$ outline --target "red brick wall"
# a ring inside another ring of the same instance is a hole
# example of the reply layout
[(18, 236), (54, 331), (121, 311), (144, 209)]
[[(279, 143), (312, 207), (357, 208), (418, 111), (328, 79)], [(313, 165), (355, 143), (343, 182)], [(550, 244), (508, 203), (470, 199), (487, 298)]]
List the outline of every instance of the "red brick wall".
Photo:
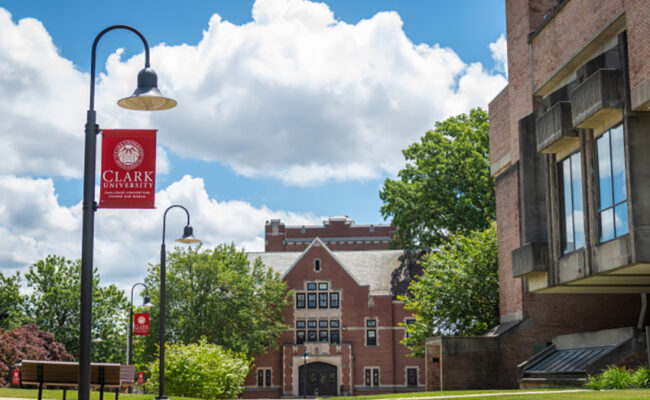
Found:
[[(395, 230), (392, 226), (383, 224), (375, 225), (356, 225), (350, 220), (330, 220), (320, 227), (285, 226), (281, 222), (275, 235), (272, 230), (272, 223), (267, 222), (265, 229), (266, 240), (265, 245), (265, 251), (304, 251), (317, 236), (322, 239), (333, 238), (346, 238), (345, 243), (327, 243), (328, 247), (334, 251), (349, 250), (353, 251), (362, 250), (378, 250), (391, 248), (391, 242), (369, 243), (356, 243), (355, 238), (375, 238), (379, 239), (392, 238)], [(293, 239), (303, 239), (300, 243), (288, 244)], [(353, 243), (346, 243), (353, 240)]]
[[(424, 359), (407, 357), (408, 349), (399, 342), (404, 336), (404, 329), (396, 324), (403, 321), (411, 314), (404, 309), (403, 303), (393, 300), (391, 295), (369, 296), (369, 286), (359, 286), (353, 278), (338, 264), (327, 250), (321, 246), (312, 246), (287, 274), (284, 279), (290, 289), (302, 292), (306, 281), (320, 281), (329, 280), (330, 290), (340, 291), (340, 329), (341, 341), (340, 352), (336, 352), (337, 346), (330, 346), (330, 352), (343, 356), (342, 377), (343, 392), (354, 393), (354, 387), (350, 387), (349, 378), (352, 373), (353, 386), (364, 386), (364, 367), (380, 368), (380, 385), (406, 385), (406, 367), (419, 368), (419, 383), (424, 386)], [(273, 366), (273, 385), (284, 385), (283, 392), (290, 393), (293, 389), (292, 350), (294, 342), (294, 308), (293, 304), (285, 310), (285, 322), (292, 328), (281, 336), (279, 341), (280, 348), (286, 350), (271, 350), (256, 359), (256, 367)], [(366, 335), (365, 322), (367, 318), (377, 319), (377, 346), (366, 346)], [(246, 380), (246, 385), (256, 385), (256, 368)], [(321, 260), (321, 273), (314, 272), (313, 261), (316, 257)], [(259, 397), (258, 392), (246, 392), (246, 397)], [(275, 371), (284, 371), (285, 378), (283, 383), (280, 373)], [(318, 312), (314, 312), (314, 319), (318, 319)], [(375, 393), (393, 391), (383, 389)]]
[(635, 89), (642, 83), (650, 78), (650, 3), (646, 0), (625, 0), (627, 32), (628, 42), (629, 61), (630, 83), (631, 89)]
[(599, 32), (619, 15), (624, 9), (624, 0), (570, 0), (535, 37), (532, 42), (534, 66), (534, 87), (537, 88), (554, 74), (580, 50), (596, 36)]

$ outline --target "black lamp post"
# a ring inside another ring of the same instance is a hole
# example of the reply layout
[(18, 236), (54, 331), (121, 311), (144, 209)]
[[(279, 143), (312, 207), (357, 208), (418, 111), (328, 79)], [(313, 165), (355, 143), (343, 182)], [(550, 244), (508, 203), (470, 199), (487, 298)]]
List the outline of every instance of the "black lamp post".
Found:
[(131, 292), (130, 305), (129, 325), (127, 343), (127, 359), (126, 364), (131, 366), (132, 362), (133, 340), (133, 320), (134, 316), (133, 311), (133, 300), (134, 288), (139, 285), (143, 286), (145, 291), (145, 295), (143, 299), (143, 303), (142, 308), (148, 309), (153, 306), (150, 301), (148, 294), (148, 290), (147, 286), (143, 283), (137, 283), (132, 286)]
[(160, 316), (159, 339), (159, 394), (155, 400), (163, 400), (168, 398), (164, 394), (164, 377), (165, 339), (165, 306), (166, 300), (165, 296), (166, 292), (166, 259), (165, 240), (166, 218), (167, 214), (170, 209), (178, 207), (184, 210), (187, 216), (187, 224), (184, 228), (183, 236), (175, 241), (188, 244), (201, 242), (193, 236), (193, 229), (190, 224), (190, 215), (187, 209), (180, 205), (172, 205), (165, 210), (163, 218), (163, 225), (161, 249), (160, 258), (161, 256), (160, 267)]
[(96, 37), (92, 45), (90, 85), (90, 102), (85, 129), (85, 143), (84, 166), (82, 231), (82, 254), (80, 310), (79, 387), (78, 400), (90, 400), (90, 357), (92, 305), (93, 253), (94, 231), (94, 213), (97, 208), (95, 197), (96, 136), (99, 132), (99, 127), (96, 123), (96, 113), (94, 109), (95, 81), (96, 47), (99, 41), (107, 32), (117, 29), (124, 29), (135, 33), (143, 42), (145, 50), (145, 65), (138, 75), (138, 86), (132, 96), (119, 100), (118, 103), (121, 107), (138, 110), (162, 110), (174, 107), (177, 102), (161, 95), (157, 88), (157, 77), (155, 73), (150, 67), (149, 46), (143, 35), (135, 29), (126, 25), (113, 25), (101, 31)]

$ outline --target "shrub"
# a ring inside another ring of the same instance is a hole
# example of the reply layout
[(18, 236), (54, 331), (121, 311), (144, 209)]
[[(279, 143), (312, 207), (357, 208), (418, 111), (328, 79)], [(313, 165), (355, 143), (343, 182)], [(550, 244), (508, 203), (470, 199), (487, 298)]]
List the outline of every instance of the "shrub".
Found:
[(614, 365), (611, 365), (599, 375), (595, 377), (590, 376), (586, 385), (586, 387), (596, 390), (607, 389), (625, 389), (630, 387), (632, 383), (632, 377), (631, 372), (624, 367), (618, 367)]
[[(176, 344), (167, 344), (165, 348), (165, 394), (210, 399), (237, 398), (241, 392), (245, 378), (249, 371), (249, 361), (244, 355), (234, 354), (218, 345), (208, 344), (206, 338), (201, 338), (198, 343), (186, 345), (180, 343)], [(150, 379), (146, 384), (147, 389), (153, 392), (158, 390), (159, 365), (157, 361), (149, 365)]]
[(634, 387), (641, 388), (650, 388), (650, 368), (647, 366), (642, 366), (635, 371), (632, 376), (632, 383)]
[(11, 370), (19, 359), (47, 360), (54, 361), (72, 361), (73, 357), (67, 352), (63, 344), (55, 341), (53, 334), (39, 330), (35, 324), (30, 324), (10, 330), (0, 329), (0, 387), (9, 386)]

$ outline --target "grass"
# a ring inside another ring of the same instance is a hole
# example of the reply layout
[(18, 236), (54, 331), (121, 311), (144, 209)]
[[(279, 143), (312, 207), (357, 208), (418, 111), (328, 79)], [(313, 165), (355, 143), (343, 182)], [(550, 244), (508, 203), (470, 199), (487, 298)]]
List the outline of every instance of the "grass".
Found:
[[(604, 391), (575, 391), (567, 393), (556, 393), (559, 391), (572, 389), (528, 389), (526, 390), (493, 390), (471, 391), (447, 391), (407, 393), (384, 395), (361, 396), (347, 397), (335, 397), (330, 399), (344, 400), (382, 399), (415, 398), (429, 398), (433, 399), (443, 397), (445, 400), (450, 399), (468, 399), (472, 400), (481, 399), (486, 400), (490, 399), (507, 400), (605, 400), (650, 399), (650, 390), (641, 390), (637, 389)], [(544, 392), (536, 394), (525, 394), (531, 392)]]
[[(554, 389), (529, 390), (501, 390), (424, 392), (381, 395), (329, 398), (340, 400), (345, 399), (352, 400), (375, 399), (394, 399), (411, 397), (416, 398), (434, 398), (442, 396), (452, 396), (444, 399), (472, 399), (527, 400), (618, 400), (650, 399), (650, 389), (609, 390), (597, 391), (575, 391), (567, 393), (559, 393)], [(22, 389), (0, 388), (0, 397), (34, 399), (38, 398), (38, 389)], [(120, 399), (127, 400), (152, 400), (157, 396), (153, 394), (134, 394), (120, 393)], [(43, 390), (43, 399), (62, 399), (63, 390)], [(67, 390), (67, 400), (77, 400), (77, 391)], [(109, 400), (114, 399), (114, 392), (104, 392), (104, 399)], [(179, 397), (171, 396), (170, 400), (199, 400), (186, 397)], [(99, 392), (91, 391), (91, 400), (99, 400)], [(537, 394), (525, 394), (529, 392), (544, 392)], [(462, 397), (465, 395), (473, 395), (470, 397)]]
[[(38, 389), (0, 388), (0, 397), (14, 398), (38, 399)], [(125, 400), (153, 400), (158, 394), (130, 394), (121, 392), (118, 398)], [(54, 399), (61, 400), (63, 395), (63, 390), (57, 390), (43, 389), (43, 399)], [(67, 390), (66, 400), (77, 400), (77, 390)], [(104, 400), (113, 400), (115, 396), (115, 392), (110, 390), (104, 390)], [(90, 396), (90, 400), (99, 400), (99, 391), (91, 391)], [(200, 400), (187, 397), (183, 397), (169, 396), (170, 400)]]

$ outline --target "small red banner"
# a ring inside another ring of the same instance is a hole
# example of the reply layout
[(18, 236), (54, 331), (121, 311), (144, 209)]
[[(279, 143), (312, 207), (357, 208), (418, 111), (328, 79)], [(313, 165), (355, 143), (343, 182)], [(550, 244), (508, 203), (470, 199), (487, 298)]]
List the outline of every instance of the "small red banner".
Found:
[(134, 336), (149, 336), (149, 313), (135, 313), (134, 316)]
[(139, 385), (143, 385), (144, 383), (144, 372), (140, 371), (138, 373), (138, 383)]
[(12, 386), (19, 386), (20, 384), (20, 370), (16, 369), (13, 369), (12, 372)]
[(156, 144), (156, 130), (102, 130), (102, 166), (99, 208), (154, 208), (155, 194)]

